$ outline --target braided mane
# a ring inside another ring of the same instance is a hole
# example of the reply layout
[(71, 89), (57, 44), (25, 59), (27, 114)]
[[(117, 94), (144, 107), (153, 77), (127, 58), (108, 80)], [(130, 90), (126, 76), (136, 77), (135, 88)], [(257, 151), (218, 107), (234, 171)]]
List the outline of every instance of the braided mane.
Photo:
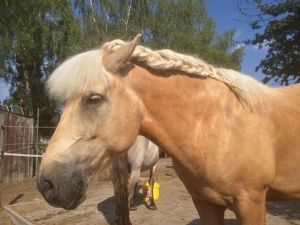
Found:
[[(176, 71), (204, 78), (212, 78), (223, 83), (228, 86), (231, 91), (235, 94), (243, 105), (250, 107), (250, 109), (259, 108), (254, 106), (258, 105), (266, 107), (267, 100), (274, 99), (274, 95), (281, 93), (258, 82), (251, 77), (230, 69), (219, 68), (211, 65), (202, 60), (191, 56), (180, 54), (170, 50), (161, 50), (155, 51), (145, 47), (138, 45), (135, 49), (130, 59), (133, 63), (137, 63), (141, 66), (145, 66), (157, 71)], [(127, 43), (119, 39), (103, 44), (101, 49), (92, 50), (75, 55), (64, 62), (53, 72), (47, 82), (47, 87), (50, 94), (60, 101), (63, 102), (75, 95), (86, 93), (96, 86), (102, 90), (106, 90), (111, 84), (112, 75), (106, 70), (102, 64), (103, 53), (111, 53)]]
[[(209, 77), (223, 82), (229, 86), (233, 86), (232, 81), (225, 76), (220, 73), (217, 68), (214, 68), (213, 66), (206, 63), (202, 60), (188, 55), (184, 55), (167, 49), (154, 51), (150, 49), (140, 45), (138, 45), (135, 49), (131, 57), (131, 60), (138, 63), (146, 65), (155, 70), (166, 71), (172, 70), (185, 72), (185, 73), (193, 75), (197, 75), (203, 77)], [(118, 39), (113, 41), (105, 43), (102, 48), (105, 52), (110, 53), (114, 51), (127, 43), (123, 41)]]
[[(155, 51), (149, 48), (139, 45), (135, 49), (130, 60), (133, 62), (139, 63), (139, 65), (146, 66), (157, 71), (177, 71), (186, 73), (192, 75), (198, 76), (202, 78), (211, 78), (220, 81), (226, 85), (234, 92), (241, 102), (245, 104), (251, 108), (258, 103), (260, 105), (264, 103), (266, 99), (270, 99), (270, 96), (274, 96), (274, 90), (257, 81), (251, 77), (231, 69), (219, 68), (209, 64), (202, 60), (191, 56), (178, 53), (167, 49)], [(101, 50), (109, 54), (127, 43), (118, 39), (103, 44)]]

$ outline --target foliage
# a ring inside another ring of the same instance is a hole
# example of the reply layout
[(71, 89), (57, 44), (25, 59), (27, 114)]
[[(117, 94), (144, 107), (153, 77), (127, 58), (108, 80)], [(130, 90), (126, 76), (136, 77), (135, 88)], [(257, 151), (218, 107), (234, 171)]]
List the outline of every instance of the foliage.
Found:
[(207, 16), (205, 8), (204, 1), (200, 0), (119, 0), (108, 1), (106, 0), (96, 1), (75, 0), (75, 10), (79, 16), (85, 36), (85, 43), (91, 44), (84, 46), (87, 48), (103, 41), (118, 38), (125, 40), (129, 39), (138, 32), (143, 32), (144, 44), (156, 49), (167, 48), (180, 52), (194, 55), (202, 58), (211, 63), (235, 69), (240, 69), (240, 64), (243, 53), (243, 48), (234, 49), (235, 43), (233, 40), (234, 30), (228, 31), (221, 35), (216, 34), (214, 21)]
[[(255, 38), (249, 42), (252, 44), (257, 45), (261, 48), (267, 48), (268, 50), (266, 57), (261, 62), (256, 69), (261, 69), (266, 76), (262, 81), (266, 83), (272, 80), (281, 84), (287, 85), (293, 82), (295, 83), (300, 82), (300, 6), (300, 0), (278, 0), (274, 1), (258, 0), (245, 0), (244, 5), (239, 9), (249, 18), (252, 29), (257, 31)], [(256, 11), (255, 15), (249, 12), (249, 7), (252, 6)]]
[(33, 114), (34, 119), (36, 119), (37, 108), (40, 108), (41, 125), (45, 124), (49, 125), (56, 109), (56, 105), (46, 94), (44, 88), (44, 84), (47, 77), (57, 63), (71, 53), (76, 51), (76, 43), (79, 39), (79, 28), (73, 16), (70, 2), (66, 0), (59, 0), (55, 1), (49, 0), (6, 0), (0, 7), (0, 76), (11, 85), (11, 98), (9, 101), (17, 103), (22, 106), (27, 114)]
[(6, 102), (17, 104), (24, 107), (26, 113), (32, 113), (35, 120), (37, 119), (37, 108), (40, 108), (40, 125), (50, 126), (58, 108), (54, 101), (47, 96), (44, 86), (46, 79), (60, 61), (77, 52), (98, 46), (103, 42), (117, 38), (128, 40), (139, 31), (143, 33), (144, 44), (156, 49), (167, 48), (201, 57), (211, 63), (239, 70), (243, 52), (242, 48), (234, 49), (235, 44), (233, 40), (234, 30), (228, 31), (223, 34), (216, 34), (214, 21), (207, 16), (203, 0), (54, 0), (5, 0), (0, 6), (0, 78), (11, 84), (10, 97)]

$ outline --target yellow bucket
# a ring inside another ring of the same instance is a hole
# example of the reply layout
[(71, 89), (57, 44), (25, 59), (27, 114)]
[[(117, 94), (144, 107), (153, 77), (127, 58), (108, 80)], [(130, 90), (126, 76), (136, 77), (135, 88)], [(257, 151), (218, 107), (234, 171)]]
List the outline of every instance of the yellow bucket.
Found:
[[(159, 199), (160, 186), (159, 183), (155, 182), (153, 188), (153, 197), (155, 201)], [(149, 186), (149, 184), (150, 183), (146, 182), (143, 185), (143, 193), (145, 200), (149, 200), (148, 190)]]

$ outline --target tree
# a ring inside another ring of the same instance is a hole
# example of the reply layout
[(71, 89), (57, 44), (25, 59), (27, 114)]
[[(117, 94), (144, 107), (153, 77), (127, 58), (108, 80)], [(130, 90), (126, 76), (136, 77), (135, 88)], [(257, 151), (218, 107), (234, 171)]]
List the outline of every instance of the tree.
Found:
[(10, 91), (11, 97), (10, 102), (14, 102), (22, 106), (25, 110), (26, 114), (32, 114), (36, 121), (37, 115), (37, 108), (40, 108), (40, 124), (49, 126), (52, 118), (57, 107), (54, 101), (50, 100), (45, 91), (44, 86), (46, 79), (57, 63), (72, 53), (77, 51), (76, 46), (79, 39), (79, 27), (73, 15), (70, 1), (66, 0), (59, 0), (55, 1), (49, 0), (5, 0), (0, 6), (0, 76), (12, 86)]
[(85, 37), (85, 43), (89, 43), (86, 47), (91, 47), (101, 41), (110, 40), (116, 38), (127, 40), (138, 32), (143, 32), (144, 44), (156, 49), (167, 48), (180, 52), (194, 55), (202, 58), (211, 63), (240, 70), (240, 64), (243, 53), (243, 48), (234, 49), (235, 42), (233, 41), (234, 30), (228, 31), (221, 35), (215, 32), (215, 22), (207, 16), (204, 1), (200, 0), (120, 0), (107, 1), (109, 0), (95, 1), (75, 0), (75, 10), (80, 17), (81, 22)]
[[(257, 45), (261, 48), (264, 47), (268, 49), (267, 55), (261, 62), (256, 69), (257, 70), (261, 69), (265, 76), (263, 80), (264, 84), (270, 81), (278, 82), (282, 85), (287, 85), (290, 83), (296, 83), (300, 82), (300, 4), (300, 0), (276, 0), (272, 1), (260, 0), (244, 0), (243, 4), (240, 4), (240, 11), (249, 18), (251, 27), (253, 30), (257, 31), (253, 40), (248, 41), (250, 44)], [(249, 9), (255, 10), (255, 13), (251, 13)]]
[(234, 49), (235, 42), (233, 40), (234, 31), (229, 31), (222, 34), (216, 34), (214, 21), (207, 16), (203, 0), (93, 0), (25, 0), (5, 0), (0, 6), (0, 77), (11, 84), (10, 97), (7, 102), (14, 103), (22, 106), (27, 114), (33, 114), (35, 121), (37, 117), (36, 113), (38, 107), (40, 111), (40, 124), (49, 126), (58, 106), (47, 96), (44, 86), (46, 80), (57, 64), (67, 57), (80, 51), (99, 46), (103, 42), (117, 38), (128, 40), (139, 31), (143, 33), (144, 44), (156, 49), (167, 48), (201, 57), (211, 63), (236, 69), (240, 69), (240, 63), (244, 49)]

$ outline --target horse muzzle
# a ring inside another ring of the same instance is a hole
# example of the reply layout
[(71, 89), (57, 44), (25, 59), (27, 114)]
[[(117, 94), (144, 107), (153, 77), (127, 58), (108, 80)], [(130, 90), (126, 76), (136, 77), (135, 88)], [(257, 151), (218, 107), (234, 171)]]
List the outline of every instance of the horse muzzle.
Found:
[(38, 190), (49, 204), (55, 207), (60, 207), (69, 210), (76, 208), (81, 203), (85, 200), (86, 182), (81, 172), (73, 172), (70, 176), (66, 176), (66, 174), (60, 174), (58, 173), (54, 175), (47, 174), (40, 172), (36, 182), (37, 188)]

